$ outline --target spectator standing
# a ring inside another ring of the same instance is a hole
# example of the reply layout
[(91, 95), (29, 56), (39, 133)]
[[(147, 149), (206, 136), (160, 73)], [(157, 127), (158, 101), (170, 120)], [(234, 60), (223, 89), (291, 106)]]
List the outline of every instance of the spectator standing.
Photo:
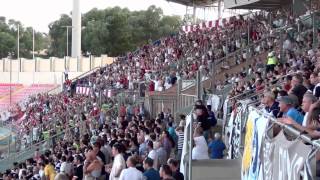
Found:
[(175, 180), (172, 176), (172, 172), (169, 166), (167, 165), (163, 165), (162, 167), (161, 165), (160, 172), (160, 176), (162, 179), (163, 180)]
[(122, 154), (121, 154), (123, 150), (121, 144), (115, 143), (117, 144), (114, 144), (112, 149), (112, 153), (114, 157), (114, 159), (112, 167), (109, 178), (109, 180), (118, 180), (120, 176), (121, 172), (126, 166), (126, 164)]
[(194, 146), (192, 150), (192, 159), (197, 160), (205, 159), (209, 159), (208, 152), (208, 146), (206, 141), (203, 135), (203, 133), (202, 128), (198, 126), (195, 130), (193, 138), (194, 142)]
[(74, 163), (75, 167), (74, 171), (73, 180), (82, 180), (83, 178), (83, 160), (82, 156), (78, 155), (76, 155), (74, 159)]
[(138, 164), (136, 156), (130, 156), (127, 161), (127, 167), (129, 168), (122, 170), (119, 180), (144, 180), (142, 172), (137, 169), (136, 166)]
[(158, 159), (159, 161), (158, 155), (156, 150), (154, 150), (153, 143), (153, 142), (149, 140), (147, 143), (147, 148), (149, 153), (148, 153), (147, 157), (152, 159), (154, 163), (153, 166), (153, 168), (157, 170), (158, 168)]
[(172, 175), (175, 180), (184, 180), (184, 176), (183, 175), (179, 170), (179, 162), (177, 160), (173, 159), (169, 159), (168, 162), (168, 164), (172, 172)]
[(176, 133), (178, 137), (177, 146), (178, 153), (177, 151), (177, 157), (175, 157), (179, 160), (181, 160), (183, 146), (184, 140), (184, 127), (180, 126), (176, 129)]
[(160, 175), (158, 171), (153, 168), (153, 160), (150, 158), (146, 158), (143, 162), (143, 166), (145, 170), (146, 171), (142, 174), (146, 177), (146, 180), (160, 180)]
[(209, 151), (211, 152), (210, 154), (210, 158), (213, 159), (223, 159), (224, 153), (223, 153), (226, 148), (226, 147), (221, 138), (221, 135), (219, 133), (215, 133), (214, 138), (214, 140), (209, 143), (208, 148), (209, 146)]
[(56, 175), (56, 172), (53, 165), (52, 164), (51, 159), (49, 160), (50, 159), (45, 159), (44, 162), (45, 166), (44, 171), (45, 176), (47, 180), (54, 180)]

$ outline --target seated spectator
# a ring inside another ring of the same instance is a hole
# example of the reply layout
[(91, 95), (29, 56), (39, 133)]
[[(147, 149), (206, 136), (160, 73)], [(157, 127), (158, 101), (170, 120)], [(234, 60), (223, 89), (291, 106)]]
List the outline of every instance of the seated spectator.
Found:
[(284, 113), (283, 114), (284, 119), (285, 118), (289, 117), (299, 124), (302, 125), (303, 119), (303, 115), (298, 111), (294, 107), (294, 103), (292, 98), (288, 96), (283, 96), (285, 97), (281, 97), (279, 101), (280, 101), (279, 108), (280, 106), (280, 112)]
[(224, 153), (223, 153), (226, 148), (226, 147), (221, 138), (221, 135), (219, 133), (215, 133), (214, 138), (215, 139), (211, 141), (208, 146), (209, 148), (210, 153), (211, 151), (210, 158), (213, 159), (223, 159)]
[(279, 118), (279, 112), (280, 108), (279, 107), (279, 103), (275, 101), (275, 96), (273, 92), (265, 92), (262, 101), (263, 101), (262, 104), (265, 105), (265, 111), (270, 114), (277, 118), (278, 116)]

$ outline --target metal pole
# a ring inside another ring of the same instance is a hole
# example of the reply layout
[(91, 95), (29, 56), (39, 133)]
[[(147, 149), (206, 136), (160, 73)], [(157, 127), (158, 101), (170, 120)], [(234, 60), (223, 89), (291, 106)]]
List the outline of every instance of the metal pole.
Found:
[(66, 37), (67, 41), (67, 50), (66, 55), (68, 58), (68, 45), (69, 47), (68, 40), (68, 32), (69, 26), (66, 27), (67, 31), (67, 39)]
[(200, 70), (197, 71), (196, 80), (196, 92), (197, 94), (196, 95), (199, 101), (201, 98), (202, 100), (201, 96), (202, 98), (201, 87), (201, 75)]
[(218, 19), (222, 18), (221, 17), (221, 0), (219, 0), (218, 3)]
[(12, 59), (10, 59), (10, 80), (9, 89), (10, 93), (9, 91), (10, 95), (10, 100), (9, 104), (10, 102), (10, 106), (11, 108), (12, 98), (12, 88), (11, 90), (12, 86), (11, 88), (12, 78)]
[(17, 46), (17, 59), (20, 59), (20, 55), (19, 52), (20, 54), (19, 40), (20, 36), (19, 38), (20, 34), (20, 28), (18, 23), (17, 31), (18, 35), (17, 44), (18, 48)]
[(191, 114), (191, 118), (189, 128), (190, 128), (189, 131), (190, 131), (189, 138), (189, 151), (188, 155), (189, 157), (188, 162), (189, 160), (189, 165), (188, 168), (189, 168), (188, 172), (189, 170), (188, 175), (188, 179), (191, 180), (192, 178), (192, 157), (193, 141), (193, 114)]
[(193, 6), (193, 24), (196, 24), (196, 7), (194, 3)]
[(34, 52), (35, 50), (35, 32), (33, 27), (33, 54), (32, 52), (33, 56), (33, 61), (35, 58)]

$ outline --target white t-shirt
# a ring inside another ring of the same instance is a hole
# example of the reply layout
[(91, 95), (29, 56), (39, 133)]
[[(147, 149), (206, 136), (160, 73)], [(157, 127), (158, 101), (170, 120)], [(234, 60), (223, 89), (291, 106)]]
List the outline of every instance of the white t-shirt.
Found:
[(136, 168), (130, 167), (128, 168), (121, 171), (123, 172), (121, 172), (119, 180), (143, 180), (145, 179), (141, 171), (137, 170)]
[(307, 126), (307, 120), (308, 112), (306, 112), (303, 119), (302, 126), (305, 127)]
[(115, 156), (114, 159), (114, 160), (111, 171), (109, 178), (109, 180), (118, 180), (120, 176), (118, 177), (114, 177), (116, 176), (116, 172), (121, 171), (126, 167), (126, 164), (124, 159), (122, 155), (120, 154), (119, 154)]
[(158, 155), (156, 150), (153, 150), (149, 152), (148, 155), (149, 158), (153, 159), (154, 162), (153, 167), (154, 169), (158, 169), (158, 158), (159, 160)]
[(65, 162), (63, 162), (60, 167), (60, 172), (63, 172), (69, 175), (70, 177), (72, 174), (72, 164)]
[(195, 147), (193, 147), (192, 152), (192, 159), (200, 160), (203, 159), (209, 159), (208, 152), (208, 146), (206, 141), (204, 137), (205, 136), (200, 136), (198, 137), (194, 137), (194, 139)]

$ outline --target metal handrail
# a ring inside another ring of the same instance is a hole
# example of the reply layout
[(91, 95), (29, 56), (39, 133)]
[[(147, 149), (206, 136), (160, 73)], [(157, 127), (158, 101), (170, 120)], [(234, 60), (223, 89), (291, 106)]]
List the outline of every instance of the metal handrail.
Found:
[(249, 108), (256, 110), (257, 113), (261, 115), (262, 115), (267, 118), (273, 123), (278, 125), (284, 129), (288, 130), (289, 131), (294, 135), (297, 137), (301, 138), (304, 141), (314, 146), (315, 147), (320, 148), (320, 142), (312, 139), (311, 137), (301, 133), (303, 132), (301, 131), (300, 131), (293, 127), (280, 122), (275, 118), (272, 115), (265, 113), (259, 109), (255, 107), (251, 106)]

